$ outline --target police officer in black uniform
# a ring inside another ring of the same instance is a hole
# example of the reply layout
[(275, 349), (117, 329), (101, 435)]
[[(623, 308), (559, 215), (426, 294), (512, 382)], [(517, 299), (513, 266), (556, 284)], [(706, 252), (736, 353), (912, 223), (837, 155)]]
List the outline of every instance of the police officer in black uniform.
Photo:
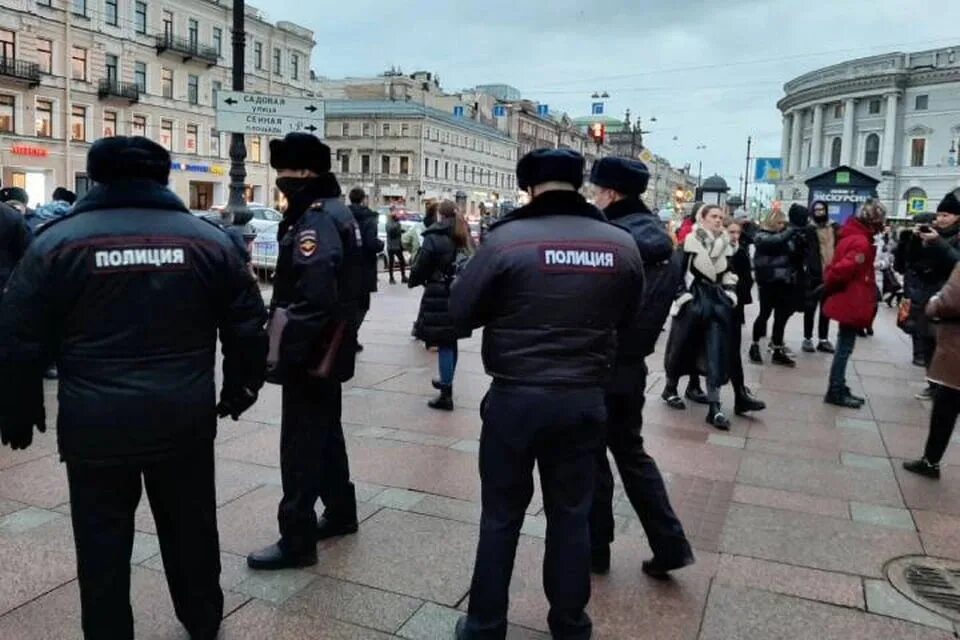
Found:
[(537, 150), (521, 158), (517, 168), (518, 184), (534, 197), (531, 203), (506, 215), (493, 225), (485, 242), (453, 283), (448, 311), (457, 324), (470, 329), (485, 326), (482, 349), (485, 368), (494, 381), (480, 408), (483, 421), (481, 440), (482, 519), (468, 615), (458, 623), (457, 638), (504, 638), (507, 627), (508, 590), (519, 534), (533, 490), (533, 465), (539, 468), (548, 527), (544, 573), (545, 592), (551, 606), (548, 623), (555, 638), (590, 638), (592, 624), (585, 610), (590, 594), (590, 545), (588, 525), (597, 455), (604, 445), (604, 388), (614, 360), (617, 328), (632, 325), (643, 277), (641, 258), (629, 234), (607, 223), (602, 213), (577, 193), (584, 176), (584, 157), (570, 150)]
[[(642, 162), (627, 158), (608, 157), (595, 161), (590, 180), (596, 189), (595, 202), (613, 224), (630, 233), (639, 250), (644, 265), (645, 285), (632, 294), (639, 300), (639, 311), (632, 326), (618, 330), (618, 345), (613, 377), (606, 391), (607, 427), (607, 443), (619, 470), (626, 494), (638, 515), (654, 554), (653, 558), (642, 564), (643, 572), (656, 577), (663, 577), (670, 571), (693, 563), (693, 555), (681, 524), (671, 507), (663, 480), (655, 462), (644, 449), (641, 433), (647, 374), (645, 358), (652, 353), (665, 322), (681, 275), (675, 261), (673, 243), (657, 218), (640, 198), (648, 185), (649, 171)], [(591, 515), (592, 566), (595, 573), (607, 573), (610, 563), (610, 544), (614, 538), (613, 498), (614, 481), (605, 449), (598, 456), (597, 484)]]
[(0, 297), (2, 297), (2, 291), (14, 268), (24, 254), (32, 239), (32, 233), (23, 215), (15, 209), (3, 203), (0, 203)]
[[(363, 241), (356, 219), (340, 198), (341, 188), (331, 171), (330, 149), (312, 134), (290, 133), (282, 140), (271, 141), (271, 164), (278, 173), (277, 185), (289, 202), (278, 231), (279, 249), (271, 310), (284, 309), (288, 319), (279, 342), (278, 361), (268, 373), (268, 381), (283, 385), (280, 455), (283, 495), (278, 511), (280, 541), (248, 556), (249, 568), (271, 570), (314, 565), (317, 560), (316, 541), (357, 531), (356, 497), (350, 475), (341, 419), (342, 383), (348, 381), (354, 373), (359, 302), (363, 294)], [(319, 522), (314, 508), (319, 497), (326, 508)], [(331, 363), (329, 371), (320, 376), (317, 371), (325, 361)]]
[[(0, 310), (0, 422), (4, 442), (19, 449), (31, 445), (33, 428), (45, 430), (42, 373), (52, 359), (59, 367), (58, 445), (67, 467), (81, 600), (83, 631), (87, 639), (127, 640), (135, 637), (129, 594), (135, 512), (145, 485), (157, 528), (163, 562), (176, 614), (194, 640), (215, 638), (223, 614), (214, 476), (214, 444), (218, 415), (236, 418), (254, 403), (264, 378), (267, 343), (264, 328), (266, 313), (260, 292), (235, 245), (219, 227), (195, 217), (167, 187), (171, 158), (166, 150), (146, 138), (113, 137), (96, 142), (88, 154), (87, 173), (96, 184), (69, 214), (43, 226), (12, 276)], [(217, 405), (214, 372), (218, 333), (223, 348), (223, 388)]]

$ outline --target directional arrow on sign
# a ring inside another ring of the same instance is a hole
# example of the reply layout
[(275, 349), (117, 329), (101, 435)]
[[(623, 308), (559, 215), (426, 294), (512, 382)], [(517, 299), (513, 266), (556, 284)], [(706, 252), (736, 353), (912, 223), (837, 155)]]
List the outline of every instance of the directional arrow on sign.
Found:
[(237, 104), (237, 100), (228, 97), (224, 102), (227, 104), (232, 106), (233, 105)]
[(305, 107), (305, 111), (306, 110), (312, 113), (317, 111), (317, 107), (313, 105), (308, 105), (310, 106)]
[(309, 126), (304, 127), (304, 129), (311, 132), (312, 133), (316, 131), (317, 131), (317, 127), (313, 125), (309, 125)]
[(287, 133), (298, 131), (310, 132), (315, 135), (322, 135), (325, 127), (325, 109), (322, 99), (225, 91), (221, 95), (222, 99), (217, 109), (217, 127), (220, 131), (281, 137)]

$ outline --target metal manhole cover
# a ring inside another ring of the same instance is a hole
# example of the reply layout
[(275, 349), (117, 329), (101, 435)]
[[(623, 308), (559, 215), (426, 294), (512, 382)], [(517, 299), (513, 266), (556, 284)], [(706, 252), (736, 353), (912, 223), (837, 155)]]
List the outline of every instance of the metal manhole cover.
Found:
[(913, 602), (956, 622), (960, 622), (960, 561), (926, 556), (906, 556), (889, 561), (884, 569), (887, 579), (900, 593)]

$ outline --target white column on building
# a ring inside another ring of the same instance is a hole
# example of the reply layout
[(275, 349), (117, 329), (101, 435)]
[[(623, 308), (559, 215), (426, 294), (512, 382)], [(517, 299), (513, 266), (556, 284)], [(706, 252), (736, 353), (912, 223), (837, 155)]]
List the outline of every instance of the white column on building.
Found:
[(789, 150), (792, 120), (792, 114), (784, 114), (783, 119), (781, 150), (780, 156), (784, 166), (784, 170), (786, 170), (789, 159)]
[(856, 101), (854, 98), (848, 98), (845, 102), (844, 111), (843, 128), (841, 146), (841, 164), (850, 165), (853, 163), (854, 126)]
[(881, 167), (882, 172), (889, 172), (893, 170), (896, 138), (896, 128), (898, 104), (898, 93), (891, 93), (886, 96), (886, 103), (885, 125), (883, 139)]
[(823, 166), (822, 153), (823, 129), (823, 120), (824, 104), (818, 104), (814, 106), (812, 135), (810, 165), (812, 167), (819, 167)]
[(801, 164), (801, 159), (802, 141), (801, 137), (803, 114), (802, 110), (795, 110), (793, 114), (792, 130), (790, 144), (790, 150), (789, 173), (794, 176), (800, 172)]

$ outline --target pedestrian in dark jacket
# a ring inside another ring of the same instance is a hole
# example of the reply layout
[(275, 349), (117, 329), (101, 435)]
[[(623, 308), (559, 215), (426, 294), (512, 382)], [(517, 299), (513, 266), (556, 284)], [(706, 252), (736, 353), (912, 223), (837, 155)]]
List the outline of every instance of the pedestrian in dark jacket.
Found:
[(403, 230), (399, 218), (399, 212), (395, 210), (391, 212), (386, 225), (387, 249), (389, 264), (389, 280), (390, 284), (396, 284), (394, 276), (394, 269), (396, 262), (399, 262), (402, 283), (407, 283), (406, 264), (402, 243)]
[(729, 380), (730, 358), (729, 353), (730, 335), (734, 328), (734, 311), (737, 303), (736, 290), (737, 277), (732, 270), (731, 258), (734, 252), (723, 226), (724, 216), (722, 209), (715, 205), (705, 205), (697, 215), (698, 221), (683, 243), (684, 266), (683, 287), (671, 310), (673, 320), (664, 360), (666, 379), (665, 385), (672, 394), (676, 394), (676, 381), (683, 375), (701, 374), (707, 376), (708, 411), (706, 422), (721, 430), (729, 430), (730, 422), (722, 411), (719, 395), (721, 387)]
[(483, 402), (480, 464), (482, 503), (480, 533), (467, 618), (458, 622), (456, 636), (460, 640), (506, 637), (510, 577), (524, 515), (533, 494), (533, 471), (535, 463), (542, 483), (547, 526), (543, 582), (550, 609), (547, 622), (554, 638), (590, 638), (593, 623), (585, 610), (590, 594), (590, 541), (588, 521), (594, 484), (595, 459), (603, 446), (604, 392), (616, 354), (616, 329), (631, 326), (642, 282), (642, 263), (631, 235), (607, 223), (602, 213), (577, 193), (584, 176), (584, 157), (573, 151), (548, 149), (528, 153), (517, 165), (517, 185), (532, 196), (531, 203), (506, 215), (493, 225), (484, 243), (454, 283), (450, 303), (451, 316), (464, 328), (484, 327), (482, 355), (486, 371), (494, 380)]
[[(643, 162), (625, 158), (607, 157), (594, 162), (590, 179), (597, 190), (595, 201), (612, 223), (630, 233), (639, 250), (644, 266), (644, 282), (642, 288), (634, 293), (638, 301), (638, 311), (631, 326), (618, 329), (616, 358), (611, 381), (605, 392), (607, 415), (607, 445), (614, 457), (627, 495), (641, 522), (654, 556), (642, 565), (645, 572), (659, 576), (692, 563), (694, 558), (681, 523), (672, 509), (662, 477), (653, 458), (645, 451), (641, 432), (648, 369), (645, 360), (653, 351), (665, 323), (681, 275), (673, 259), (673, 242), (655, 214), (651, 213), (640, 197), (647, 187), (650, 174)], [(613, 511), (614, 479), (604, 447), (597, 457), (596, 489), (591, 510), (591, 540), (592, 568), (595, 573), (607, 573), (610, 563), (610, 545), (614, 539), (614, 516)]]
[[(363, 296), (363, 242), (355, 217), (341, 200), (341, 189), (331, 170), (330, 148), (310, 133), (290, 133), (283, 139), (270, 141), (271, 165), (277, 172), (277, 184), (288, 204), (278, 230), (279, 246), (271, 305), (272, 336), (275, 346), (267, 381), (282, 385), (280, 444), (280, 466), (283, 494), (278, 510), (280, 541), (247, 556), (247, 564), (252, 569), (273, 570), (309, 566), (317, 562), (316, 544), (320, 540), (355, 533), (358, 529), (356, 494), (350, 475), (342, 425), (342, 384), (354, 377), (358, 310)], [(319, 498), (325, 510), (318, 521), (315, 509)], [(287, 317), (283, 330), (277, 330), (277, 320)]]
[(423, 286), (424, 290), (417, 320), (415, 324), (416, 337), (430, 345), (436, 345), (438, 349), (439, 378), (433, 381), (433, 385), (440, 393), (438, 397), (428, 403), (431, 408), (449, 411), (453, 410), (453, 383), (458, 357), (457, 340), (470, 337), (471, 332), (455, 326), (448, 312), (450, 287), (456, 274), (457, 262), (462, 263), (469, 254), (469, 230), (466, 222), (454, 202), (448, 200), (440, 203), (438, 210), (438, 222), (423, 232), (423, 243), (416, 260), (412, 266), (409, 287)]
[(913, 365), (926, 368), (933, 356), (935, 348), (934, 331), (925, 315), (924, 310), (927, 302), (938, 290), (938, 270), (933, 263), (931, 254), (925, 252), (923, 242), (919, 236), (919, 228), (932, 229), (937, 216), (931, 212), (916, 215), (914, 221), (915, 227), (902, 230), (895, 253), (894, 269), (903, 275), (904, 283), (904, 294), (910, 302), (910, 310), (907, 327), (912, 339), (913, 353)]
[(869, 200), (863, 204), (855, 217), (850, 218), (841, 231), (841, 238), (832, 261), (825, 273), (825, 292), (824, 313), (839, 324), (837, 345), (831, 369), (829, 388), (825, 398), (826, 403), (849, 408), (860, 408), (864, 403), (863, 399), (853, 395), (846, 383), (846, 368), (854, 349), (858, 331), (872, 324), (878, 302), (874, 264), (877, 251), (872, 237), (882, 230), (885, 222), (886, 210), (877, 200)]
[[(166, 186), (170, 169), (170, 153), (146, 138), (111, 137), (94, 143), (87, 158), (87, 174), (96, 184), (70, 213), (43, 227), (10, 280), (0, 313), (0, 418), (2, 441), (20, 449), (31, 444), (33, 428), (45, 430), (42, 372), (53, 356), (60, 368), (57, 438), (60, 456), (66, 464), (78, 568), (83, 632), (87, 638), (134, 638), (134, 627), (129, 600), (131, 551), (134, 537), (134, 517), (144, 485), (152, 508), (175, 612), (192, 638), (215, 638), (223, 615), (213, 450), (218, 415), (237, 418), (255, 402), (264, 377), (267, 342), (263, 327), (266, 315), (261, 294), (238, 249), (220, 228), (193, 215)], [(218, 334), (223, 348), (223, 383), (218, 405), (214, 377)]]
[(746, 238), (743, 234), (743, 222), (733, 220), (726, 228), (734, 253), (731, 259), (732, 269), (738, 278), (736, 288), (737, 302), (735, 310), (735, 325), (730, 333), (731, 341), (730, 357), (731, 361), (730, 379), (735, 393), (735, 413), (739, 416), (749, 412), (765, 410), (766, 404), (756, 399), (746, 385), (742, 359), (742, 327), (745, 323), (745, 307), (753, 303), (752, 292), (754, 284), (753, 271), (747, 245), (745, 244)]
[(14, 268), (23, 256), (32, 239), (32, 233), (21, 213), (5, 204), (0, 203), (0, 298), (2, 298), (4, 288)]
[(929, 300), (925, 311), (936, 327), (937, 340), (935, 353), (927, 374), (929, 382), (934, 386), (933, 403), (929, 424), (929, 430), (923, 455), (921, 459), (902, 463), (906, 470), (935, 479), (940, 478), (940, 463), (952, 436), (960, 410), (960, 266), (955, 266), (951, 276), (943, 288)]
[[(772, 314), (774, 319), (770, 345), (773, 363), (790, 367), (797, 365), (786, 350), (784, 342), (785, 329), (790, 317), (798, 308), (798, 300), (802, 300), (806, 293), (801, 277), (805, 249), (802, 226), (789, 222), (780, 210), (774, 210), (766, 219), (755, 237), (754, 270), (760, 301), (760, 310), (753, 327), (753, 340), (749, 353), (751, 361), (760, 364), (762, 360), (759, 344), (760, 340), (767, 335), (767, 325)], [(791, 213), (799, 219), (801, 215), (797, 207), (803, 210), (804, 218), (806, 209), (795, 204), (791, 206)]]
[[(806, 262), (807, 284), (804, 302), (804, 340), (802, 346), (803, 351), (809, 353), (819, 352), (832, 354), (835, 350), (829, 339), (829, 318), (823, 313), (823, 283), (825, 270), (832, 260), (839, 238), (840, 225), (830, 220), (827, 205), (824, 201), (816, 201), (811, 204), (812, 221), (806, 230)], [(815, 320), (817, 325), (818, 342), (814, 346), (813, 335)]]
[[(363, 282), (357, 322), (358, 331), (370, 308), (371, 297), (370, 293), (378, 291), (378, 266), (377, 261), (378, 255), (384, 251), (384, 242), (378, 238), (378, 214), (367, 207), (365, 203), (366, 195), (362, 188), (357, 187), (350, 191), (349, 196), (350, 203), (349, 208), (354, 216), (362, 237), (363, 269)], [(362, 346), (358, 341), (357, 350), (362, 351)]]

